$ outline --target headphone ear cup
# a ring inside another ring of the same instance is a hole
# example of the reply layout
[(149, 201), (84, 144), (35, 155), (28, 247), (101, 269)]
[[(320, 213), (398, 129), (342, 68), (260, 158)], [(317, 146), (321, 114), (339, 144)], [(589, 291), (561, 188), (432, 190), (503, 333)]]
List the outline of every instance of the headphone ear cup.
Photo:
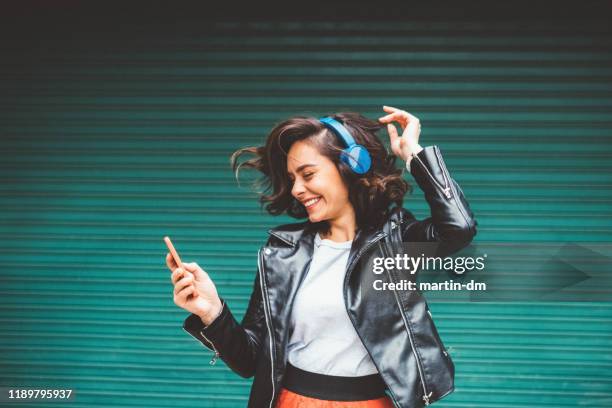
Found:
[(361, 145), (355, 144), (343, 150), (340, 157), (342, 162), (346, 164), (350, 167), (352, 171), (358, 174), (364, 174), (370, 169), (371, 165), (371, 158), (369, 153), (365, 147)]

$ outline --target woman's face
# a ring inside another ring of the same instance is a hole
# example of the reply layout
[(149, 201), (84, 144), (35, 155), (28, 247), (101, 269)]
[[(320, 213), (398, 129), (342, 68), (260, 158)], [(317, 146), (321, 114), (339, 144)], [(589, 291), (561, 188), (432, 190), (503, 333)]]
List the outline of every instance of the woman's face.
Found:
[(317, 149), (309, 143), (304, 141), (297, 141), (291, 147), (288, 153), (287, 166), (288, 175), (293, 184), (291, 194), (305, 206), (310, 222), (333, 221), (343, 216), (354, 211), (349, 200), (349, 192), (335, 164), (328, 158), (319, 153)]

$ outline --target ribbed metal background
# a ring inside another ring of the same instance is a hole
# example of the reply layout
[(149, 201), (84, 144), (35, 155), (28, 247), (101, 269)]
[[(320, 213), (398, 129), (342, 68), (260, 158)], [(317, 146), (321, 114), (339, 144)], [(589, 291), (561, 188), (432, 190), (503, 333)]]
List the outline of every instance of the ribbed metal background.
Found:
[[(12, 48), (2, 63), (1, 101), (0, 289), (0, 386), (63, 387), (75, 389), (76, 400), (55, 407), (166, 407), (236, 407), (245, 405), (250, 383), (234, 374), (221, 362), (209, 367), (210, 353), (180, 330), (185, 313), (173, 304), (162, 236), (170, 235), (185, 260), (196, 261), (209, 272), (238, 318), (244, 313), (256, 269), (256, 250), (265, 241), (267, 228), (287, 221), (262, 214), (245, 176), (241, 189), (235, 182), (228, 163), (229, 155), (239, 147), (261, 143), (273, 124), (291, 115), (354, 110), (377, 119), (383, 104), (401, 107), (420, 117), (423, 125), (422, 145), (439, 144), (451, 171), (466, 193), (480, 225), (477, 243), (504, 248), (514, 244), (553, 245), (569, 240), (608, 255), (612, 228), (612, 148), (612, 39), (603, 26), (571, 27), (562, 24), (450, 23), (216, 23), (200, 30), (179, 29), (163, 36), (144, 30), (135, 35), (43, 42), (26, 49)], [(439, 407), (608, 407), (612, 405), (612, 304), (594, 302), (431, 303), (434, 318), (457, 366), (456, 390)], [(429, 214), (420, 190), (405, 203), (421, 219)]]

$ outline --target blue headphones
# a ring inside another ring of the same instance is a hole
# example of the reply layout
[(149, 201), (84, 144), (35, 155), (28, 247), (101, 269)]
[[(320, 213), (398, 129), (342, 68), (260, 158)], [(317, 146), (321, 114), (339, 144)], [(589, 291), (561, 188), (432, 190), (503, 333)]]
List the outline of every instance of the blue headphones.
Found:
[(358, 174), (363, 174), (367, 172), (371, 165), (371, 158), (367, 149), (363, 146), (356, 143), (354, 139), (345, 127), (338, 121), (330, 117), (323, 117), (318, 120), (335, 134), (344, 143), (346, 147), (341, 153), (341, 161), (348, 165), (352, 171)]

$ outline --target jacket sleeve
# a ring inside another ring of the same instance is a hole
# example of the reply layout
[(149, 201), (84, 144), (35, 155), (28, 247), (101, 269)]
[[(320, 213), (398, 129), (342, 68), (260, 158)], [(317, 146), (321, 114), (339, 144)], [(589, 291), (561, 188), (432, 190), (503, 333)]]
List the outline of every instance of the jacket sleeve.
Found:
[(258, 272), (246, 312), (241, 323), (237, 322), (226, 302), (224, 300), (221, 313), (210, 325), (205, 326), (198, 315), (192, 314), (185, 319), (183, 329), (200, 342), (215, 353), (211, 365), (218, 356), (235, 372), (241, 376), (247, 378), (254, 375), (257, 360), (264, 333), (265, 320)]
[(402, 235), (403, 241), (423, 242), (439, 242), (437, 253), (440, 256), (447, 256), (467, 246), (476, 234), (476, 220), (459, 185), (451, 178), (437, 146), (428, 146), (412, 158), (410, 165), (410, 170), (412, 175), (424, 194), (430, 208), (431, 216), (418, 222), (410, 212), (407, 218), (402, 224)]

